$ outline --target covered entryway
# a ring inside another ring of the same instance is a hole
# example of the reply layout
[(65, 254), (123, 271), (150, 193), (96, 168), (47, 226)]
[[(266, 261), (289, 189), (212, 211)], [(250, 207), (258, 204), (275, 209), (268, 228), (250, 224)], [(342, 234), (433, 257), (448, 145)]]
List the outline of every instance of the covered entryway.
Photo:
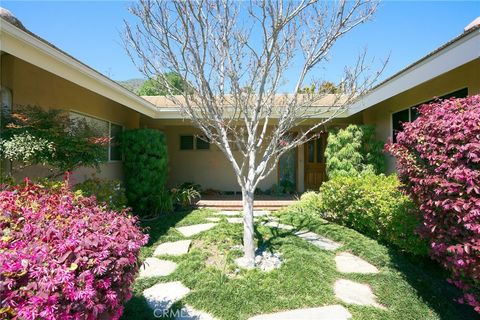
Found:
[(325, 151), (327, 140), (327, 133), (322, 133), (319, 137), (306, 143), (304, 149), (304, 185), (305, 191), (312, 190), (318, 190), (320, 186), (326, 179), (326, 174)]

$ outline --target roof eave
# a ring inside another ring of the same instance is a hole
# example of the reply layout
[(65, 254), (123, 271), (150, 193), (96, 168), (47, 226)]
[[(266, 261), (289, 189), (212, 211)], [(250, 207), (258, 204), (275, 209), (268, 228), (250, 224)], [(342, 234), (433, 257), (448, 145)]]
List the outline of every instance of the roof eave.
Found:
[(155, 117), (158, 109), (152, 104), (126, 89), (112, 80), (51, 45), (44, 40), (14, 26), (0, 17), (1, 41), (1, 51), (5, 52), (76, 84), (87, 89), (97, 93), (109, 99), (150, 117)]

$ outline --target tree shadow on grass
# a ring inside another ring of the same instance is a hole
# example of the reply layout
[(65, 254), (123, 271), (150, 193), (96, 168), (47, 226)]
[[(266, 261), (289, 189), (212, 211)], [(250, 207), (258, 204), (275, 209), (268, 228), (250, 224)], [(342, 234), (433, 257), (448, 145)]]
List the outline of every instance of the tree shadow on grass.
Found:
[(147, 246), (149, 246), (157, 242), (160, 237), (167, 233), (170, 228), (174, 226), (180, 221), (190, 214), (194, 209), (189, 210), (180, 211), (167, 214), (159, 216), (158, 218), (146, 221), (142, 221), (141, 225), (144, 229), (144, 232), (148, 233), (150, 237)]
[[(457, 319), (461, 320), (474, 319), (480, 319), (480, 316), (469, 306), (456, 303), (454, 300), (461, 296), (461, 292), (455, 287), (447, 282), (448, 272), (435, 262), (427, 258), (413, 257), (400, 252), (395, 248), (388, 247), (388, 252), (392, 267), (401, 272), (408, 283), (413, 287), (424, 302), (440, 316), (440, 319), (450, 320)], [(452, 304), (456, 306), (452, 309)]]

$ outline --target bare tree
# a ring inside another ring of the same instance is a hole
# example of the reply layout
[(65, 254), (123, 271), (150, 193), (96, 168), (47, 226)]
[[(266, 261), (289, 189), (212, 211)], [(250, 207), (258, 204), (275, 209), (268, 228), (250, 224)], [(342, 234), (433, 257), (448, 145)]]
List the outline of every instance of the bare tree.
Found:
[[(133, 61), (148, 78), (157, 79), (168, 89), (168, 83), (163, 76), (167, 72), (175, 72), (188, 82), (188, 89), (178, 96), (171, 87), (169, 98), (204, 135), (223, 152), (231, 164), (242, 192), (244, 231), (243, 239), (244, 249), (243, 265), (253, 267), (255, 251), (253, 212), (254, 192), (258, 184), (274, 170), (279, 159), (285, 152), (312, 139), (325, 123), (343, 112), (352, 101), (368, 90), (380, 73), (370, 71), (364, 51), (352, 66), (345, 69), (343, 80), (339, 84), (341, 94), (329, 94), (324, 91), (302, 90), (306, 83), (320, 89), (322, 81), (315, 79), (315, 74), (328, 59), (328, 54), (335, 42), (352, 29), (370, 19), (377, 8), (376, 0), (336, 1), (317, 1), (313, 0), (287, 1), (262, 0), (256, 1), (204, 0), (186, 1), (159, 1), (141, 0), (129, 9), (138, 19), (138, 24), (125, 23), (125, 46)], [(288, 86), (292, 88), (288, 94), (281, 91)]]

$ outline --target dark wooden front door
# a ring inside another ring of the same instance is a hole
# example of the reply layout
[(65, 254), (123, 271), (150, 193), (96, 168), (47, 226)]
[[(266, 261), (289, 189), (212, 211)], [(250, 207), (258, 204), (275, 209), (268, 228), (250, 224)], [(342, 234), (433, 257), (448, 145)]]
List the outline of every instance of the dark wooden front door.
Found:
[(318, 190), (320, 186), (326, 179), (326, 172), (325, 155), (324, 155), (327, 139), (327, 134), (323, 134), (317, 138), (306, 143), (304, 149), (305, 149), (304, 168), (304, 180), (305, 190)]

